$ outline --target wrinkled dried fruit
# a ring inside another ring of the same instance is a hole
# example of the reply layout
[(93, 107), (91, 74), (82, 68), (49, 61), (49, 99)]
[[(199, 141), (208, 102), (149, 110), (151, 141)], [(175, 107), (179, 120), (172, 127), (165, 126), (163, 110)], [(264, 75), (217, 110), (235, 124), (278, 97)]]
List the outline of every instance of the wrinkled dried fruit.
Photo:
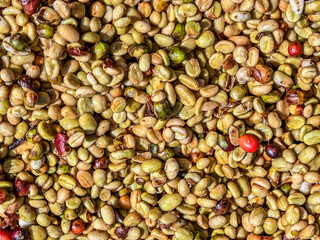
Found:
[(171, 224), (165, 224), (161, 222), (159, 222), (159, 225), (161, 229), (169, 229), (171, 226)]
[(1, 217), (1, 221), (0, 228), (4, 229), (5, 228), (12, 230), (17, 228), (18, 227), (18, 223), (19, 215), (15, 213), (11, 214), (5, 213), (5, 217)]
[(76, 219), (72, 221), (71, 228), (71, 232), (74, 234), (78, 235), (82, 233), (84, 229), (84, 224), (82, 220), (80, 219)]
[(117, 227), (114, 231), (115, 235), (118, 237), (123, 239), (126, 238), (129, 231), (129, 227)]
[(17, 147), (22, 144), (25, 140), (26, 139), (16, 139), (12, 144), (8, 146), (8, 149), (11, 150)]
[(26, 232), (25, 230), (21, 228), (18, 228), (14, 230), (12, 234), (12, 239), (15, 240), (26, 240), (27, 238)]
[(21, 75), (18, 80), (18, 82), (21, 86), (23, 88), (26, 90), (36, 90), (37, 88), (37, 86), (34, 80), (28, 76), (26, 75)]
[(8, 193), (6, 189), (0, 189), (0, 204), (3, 204), (6, 200)]
[(285, 101), (289, 103), (290, 104), (296, 105), (300, 105), (303, 104), (305, 96), (304, 92), (297, 90), (289, 90), (285, 95)]
[(30, 190), (30, 183), (26, 182), (23, 181), (18, 178), (16, 178), (15, 181), (15, 187), (16, 191), (19, 196), (27, 196), (29, 194)]
[(228, 57), (227, 57), (223, 63), (223, 70), (226, 71), (234, 67), (236, 63), (233, 57), (234, 56), (230, 56)]
[(245, 210), (249, 212), (251, 212), (260, 206), (256, 203), (252, 203), (254, 204), (249, 204), (244, 207)]
[(150, 96), (148, 96), (146, 106), (146, 115), (153, 117), (156, 117), (155, 108), (154, 110), (154, 105), (153, 101), (152, 101)]
[(116, 66), (114, 62), (110, 59), (106, 59), (104, 62), (104, 68), (116, 68)]
[(60, 156), (67, 151), (67, 142), (69, 138), (64, 134), (58, 133), (57, 136), (54, 141), (54, 144), (58, 153)]
[(150, 65), (149, 69), (145, 72), (143, 72), (143, 75), (146, 77), (152, 75), (153, 71), (152, 73), (153, 67), (153, 65)]
[(273, 159), (276, 158), (280, 157), (280, 149), (277, 145), (270, 143), (268, 143), (265, 148), (265, 152), (269, 157)]
[(252, 68), (252, 73), (255, 80), (262, 84), (264, 84), (270, 82), (272, 78), (272, 70), (268, 67), (264, 65), (260, 64), (259, 64)]
[(107, 158), (105, 157), (101, 157), (103, 158), (96, 159), (94, 163), (94, 166), (92, 166), (96, 169), (106, 169), (108, 165), (107, 160)]
[(295, 115), (302, 115), (304, 107), (303, 105), (297, 105), (295, 111)]
[(25, 13), (30, 16), (36, 12), (40, 4), (40, 0), (20, 0), (21, 4), (24, 8)]
[(86, 46), (82, 46), (84, 47), (68, 47), (67, 49), (67, 53), (68, 51), (69, 55), (74, 56), (83, 56), (89, 54), (90, 50), (90, 48)]
[(222, 215), (226, 214), (229, 210), (231, 203), (230, 205), (230, 200), (228, 198), (225, 198), (221, 199), (213, 209), (213, 212), (218, 215)]
[(227, 136), (219, 135), (218, 140), (218, 144), (224, 151), (229, 152), (233, 150), (234, 150), (235, 147), (231, 144), (229, 137), (230, 136)]

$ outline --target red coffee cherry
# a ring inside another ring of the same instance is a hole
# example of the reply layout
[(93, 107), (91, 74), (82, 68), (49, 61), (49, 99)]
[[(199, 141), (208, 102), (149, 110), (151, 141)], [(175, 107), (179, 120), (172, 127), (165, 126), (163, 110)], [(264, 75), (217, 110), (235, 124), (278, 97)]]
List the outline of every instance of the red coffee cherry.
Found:
[(3, 240), (12, 240), (12, 236), (10, 231), (6, 229), (0, 229), (0, 239)]
[(80, 219), (77, 219), (73, 220), (73, 221), (71, 225), (71, 232), (74, 234), (78, 235), (82, 233), (84, 229), (84, 224), (82, 220)]
[(249, 153), (253, 153), (257, 151), (259, 147), (259, 143), (257, 139), (257, 138), (252, 135), (248, 134), (244, 134), (246, 135), (242, 135), (239, 140), (240, 147), (245, 151)]
[(303, 48), (301, 43), (297, 41), (293, 42), (291, 42), (288, 47), (288, 52), (291, 57), (296, 57), (300, 56), (303, 52)]

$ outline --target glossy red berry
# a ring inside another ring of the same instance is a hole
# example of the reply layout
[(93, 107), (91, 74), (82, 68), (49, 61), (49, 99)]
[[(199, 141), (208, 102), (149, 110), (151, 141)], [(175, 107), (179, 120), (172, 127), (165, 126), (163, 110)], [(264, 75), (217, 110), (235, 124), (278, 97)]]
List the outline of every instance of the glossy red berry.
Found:
[(12, 240), (12, 236), (10, 231), (6, 229), (0, 229), (0, 240)]
[(288, 52), (291, 57), (296, 57), (300, 56), (303, 52), (303, 48), (301, 43), (297, 41), (293, 42), (291, 42), (288, 47)]
[(249, 153), (253, 153), (257, 151), (259, 147), (259, 143), (256, 137), (252, 135), (248, 134), (244, 134), (246, 135), (242, 135), (239, 140), (240, 147), (245, 151)]
[(82, 233), (84, 230), (84, 224), (82, 220), (80, 219), (77, 219), (73, 220), (73, 221), (71, 225), (71, 231), (72, 233), (77, 235)]

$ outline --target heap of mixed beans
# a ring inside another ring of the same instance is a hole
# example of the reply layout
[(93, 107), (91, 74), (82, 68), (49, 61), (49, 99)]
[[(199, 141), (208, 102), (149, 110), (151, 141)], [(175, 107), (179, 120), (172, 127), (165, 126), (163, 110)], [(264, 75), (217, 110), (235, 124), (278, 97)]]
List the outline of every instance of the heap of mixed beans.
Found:
[(320, 239), (320, 22), (320, 0), (169, 0), (0, 0), (0, 240), (120, 240), (230, 240), (277, 240)]

